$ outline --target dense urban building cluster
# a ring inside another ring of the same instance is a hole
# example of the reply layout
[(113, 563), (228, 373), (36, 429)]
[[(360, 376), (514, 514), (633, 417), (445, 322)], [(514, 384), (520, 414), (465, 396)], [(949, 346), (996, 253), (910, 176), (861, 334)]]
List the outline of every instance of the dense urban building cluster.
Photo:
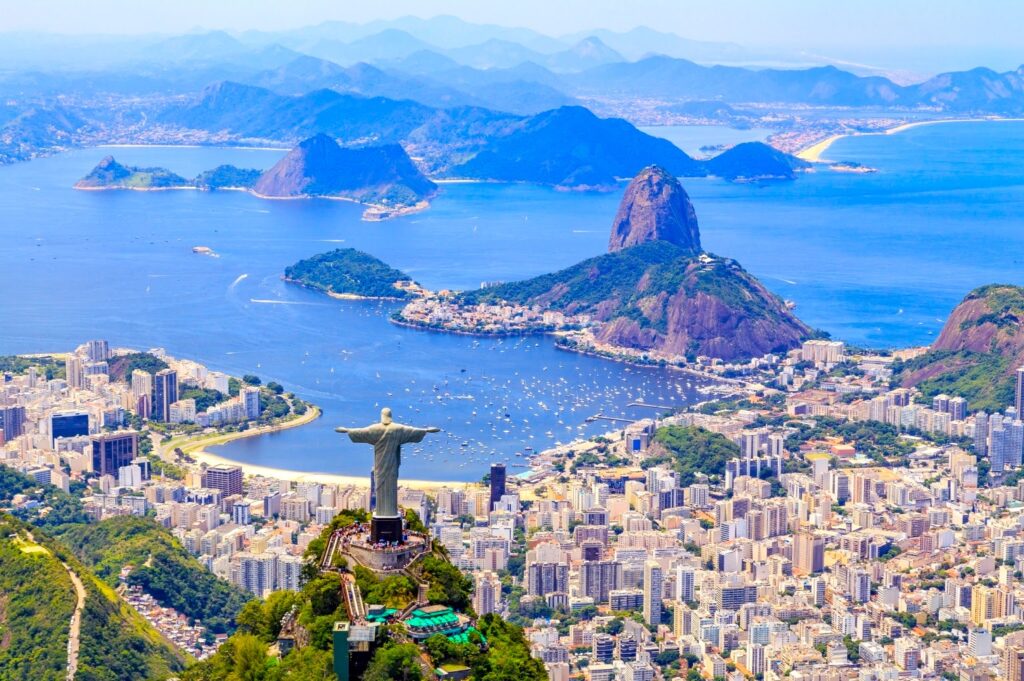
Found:
[[(472, 609), (477, 618), (492, 613), (525, 626), (532, 655), (544, 663), (551, 680), (638, 681), (677, 677), (836, 680), (1021, 678), (1024, 668), (1024, 591), (1019, 587), (1024, 558), (1024, 480), (1019, 480), (1024, 442), (1021, 416), (1024, 370), (1018, 372), (1016, 404), (1002, 413), (971, 412), (966, 399), (891, 386), (892, 364), (903, 356), (850, 353), (840, 342), (810, 341), (788, 354), (737, 364), (706, 364), (735, 387), (729, 399), (630, 424), (622, 430), (535, 454), (523, 474), (510, 478), (503, 464), (493, 464), (483, 484), (441, 485), (429, 492), (400, 488), (400, 506), (413, 510), (453, 564), (473, 577)], [(306, 550), (339, 513), (373, 508), (369, 487), (247, 476), (237, 464), (183, 464), (180, 480), (157, 473), (132, 422), (145, 412), (170, 415), (183, 407), (174, 393), (183, 386), (225, 388), (225, 377), (156, 352), (169, 368), (113, 381), (108, 368), (118, 359), (101, 341), (84, 345), (63, 362), (68, 378), (49, 377), (34, 368), (3, 383), (4, 463), (65, 490), (76, 480), (88, 481), (84, 508), (97, 519), (120, 515), (149, 515), (166, 528), (214, 574), (258, 596), (302, 588)], [(129, 601), (183, 647), (208, 655), (208, 637), (135, 587), (125, 588)], [(442, 613), (421, 606), (418, 616), (424, 641)], [(246, 392), (229, 401), (248, 417)]]
[[(632, 680), (678, 677), (781, 679), (1020, 678), (1024, 668), (1021, 574), (1024, 483), (1005, 477), (1021, 466), (1020, 379), (1015, 407), (1002, 414), (969, 413), (965, 399), (942, 394), (926, 399), (915, 391), (889, 388), (891, 356), (847, 356), (841, 342), (811, 341), (789, 355), (745, 367), (719, 367), (782, 389), (774, 397), (636, 423), (600, 442), (578, 443), (537, 455), (531, 471), (497, 496), (484, 489), (440, 489), (433, 530), (461, 568), (474, 572), (476, 612), (497, 612), (525, 623), (534, 656), (544, 661), (551, 679)], [(699, 460), (695, 475), (678, 463), (688, 452), (665, 456), (673, 429), (700, 429), (730, 441), (733, 455), (714, 471), (706, 449), (692, 452)], [(818, 421), (892, 429), (899, 446), (890, 448), (833, 434), (813, 435)], [(833, 371), (841, 364), (851, 369), (842, 376)], [(470, 529), (461, 521), (468, 515), (476, 518)]]

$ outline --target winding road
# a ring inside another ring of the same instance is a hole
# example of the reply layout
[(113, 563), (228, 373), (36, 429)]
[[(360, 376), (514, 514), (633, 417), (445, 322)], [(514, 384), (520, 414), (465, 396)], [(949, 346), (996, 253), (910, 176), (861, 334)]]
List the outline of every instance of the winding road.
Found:
[[(62, 565), (67, 572), (73, 584), (76, 594), (76, 605), (70, 621), (67, 651), (67, 681), (73, 681), (77, 673), (80, 638), (81, 621), (87, 595), (84, 585), (78, 576), (66, 562), (61, 561)], [(38, 544), (31, 532), (26, 532), (27, 538), (34, 544)], [(49, 550), (43, 548), (42, 550), (49, 554)]]
[(83, 584), (77, 574), (67, 564), (61, 561), (73, 583), (76, 591), (77, 601), (70, 623), (68, 644), (67, 667), (67, 681), (73, 681), (77, 672), (80, 636), (81, 620), (87, 594)]

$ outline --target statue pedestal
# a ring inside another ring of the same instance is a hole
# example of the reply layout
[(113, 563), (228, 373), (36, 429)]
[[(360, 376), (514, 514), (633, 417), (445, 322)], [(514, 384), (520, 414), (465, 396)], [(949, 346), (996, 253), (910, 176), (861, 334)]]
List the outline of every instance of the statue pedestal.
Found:
[(387, 517), (379, 517), (374, 515), (371, 520), (371, 543), (375, 544), (379, 542), (392, 543), (402, 543), (403, 539), (403, 519), (401, 516)]

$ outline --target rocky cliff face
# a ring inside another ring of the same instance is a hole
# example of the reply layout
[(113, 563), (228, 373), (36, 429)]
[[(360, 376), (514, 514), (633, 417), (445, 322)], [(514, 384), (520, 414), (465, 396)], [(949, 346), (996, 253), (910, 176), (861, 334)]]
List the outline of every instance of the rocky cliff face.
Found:
[(651, 241), (666, 241), (678, 246), (688, 253), (695, 254), (701, 251), (699, 230), (696, 214), (688, 195), (676, 178), (659, 166), (650, 166), (641, 171), (628, 185), (612, 225), (608, 251), (613, 252)]
[(1024, 287), (995, 284), (975, 289), (953, 310), (940, 335), (927, 353), (907, 363), (898, 378), (904, 387), (917, 386), (928, 396), (942, 392), (963, 396), (968, 399), (969, 409), (999, 410), (1014, 402), (1013, 374), (1017, 368), (1024, 365)]
[(672, 268), (683, 268), (683, 275), (677, 289), (663, 289), (636, 301), (642, 316), (630, 314), (613, 318), (597, 334), (600, 340), (626, 347), (655, 350), (681, 355), (694, 354), (733, 360), (786, 351), (800, 344), (812, 333), (780, 300), (734, 261), (709, 258), (701, 260), (677, 261)]
[(302, 142), (259, 178), (254, 187), (256, 193), (263, 196), (279, 198), (309, 196), (343, 197), (370, 204), (413, 205), (433, 195), (437, 187), (419, 171), (405, 152), (398, 144), (356, 148), (343, 148), (332, 138), (322, 133)]
[(1024, 315), (1024, 288), (1008, 285), (990, 285), (971, 291), (952, 312), (941, 333), (931, 349), (935, 351), (966, 351), (978, 353), (996, 353), (1003, 356), (1016, 357), (1024, 354), (1024, 334), (1020, 333)]

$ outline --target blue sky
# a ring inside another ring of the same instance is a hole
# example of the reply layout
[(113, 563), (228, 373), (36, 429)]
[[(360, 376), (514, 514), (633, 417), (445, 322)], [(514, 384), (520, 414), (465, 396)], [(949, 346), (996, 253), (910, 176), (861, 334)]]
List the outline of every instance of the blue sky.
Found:
[(593, 28), (627, 29), (645, 24), (697, 39), (737, 42), (748, 45), (779, 45), (818, 48), (933, 47), (954, 46), (1014, 50), (1023, 44), (1024, 2), (1011, 0), (380, 0), (376, 2), (341, 0), (97, 0), (0, 0), (0, 30), (40, 30), (64, 33), (105, 33), (182, 32), (198, 27), (234, 30), (292, 28), (332, 19), (359, 22), (410, 15), (425, 17), (448, 13), (470, 21), (529, 27), (553, 35)]

